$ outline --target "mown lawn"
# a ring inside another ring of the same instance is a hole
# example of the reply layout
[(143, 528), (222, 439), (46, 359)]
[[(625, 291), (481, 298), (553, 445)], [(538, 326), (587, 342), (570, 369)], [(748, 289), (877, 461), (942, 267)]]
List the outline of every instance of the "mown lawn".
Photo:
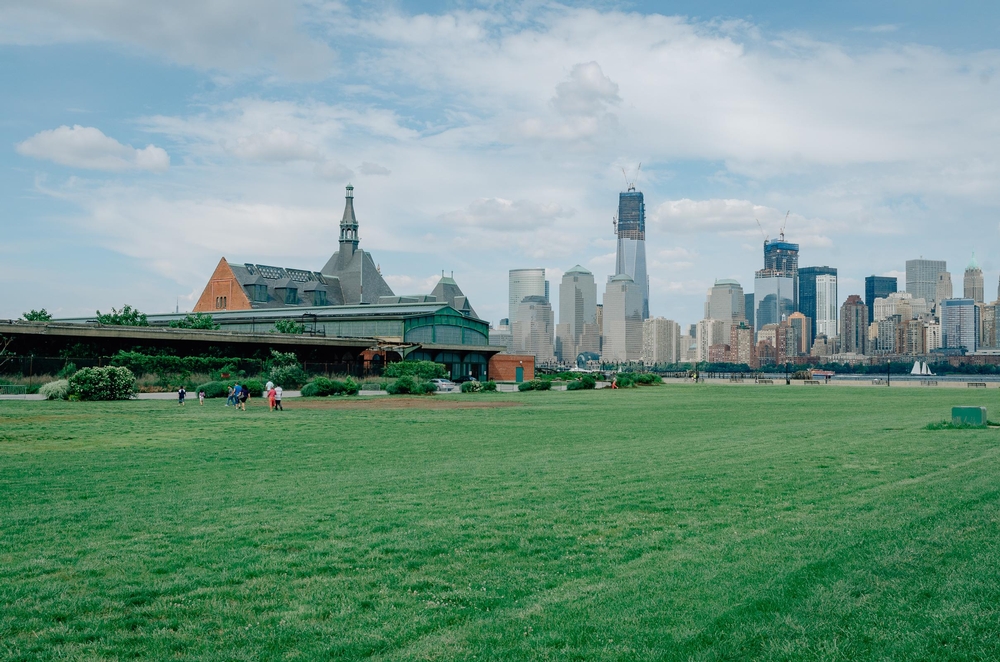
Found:
[[(395, 660), (1000, 660), (1000, 430), (925, 430), (949, 415), (951, 404), (983, 404), (1000, 417), (1000, 393), (950, 389), (671, 385), (636, 390), (447, 396), (419, 399), (408, 409), (389, 404), (288, 400), (287, 412), (271, 414), (259, 402), (244, 415), (213, 401), (204, 407), (152, 401), (109, 403), (0, 402), (0, 659)], [(434, 409), (444, 403), (518, 403), (513, 407)]]

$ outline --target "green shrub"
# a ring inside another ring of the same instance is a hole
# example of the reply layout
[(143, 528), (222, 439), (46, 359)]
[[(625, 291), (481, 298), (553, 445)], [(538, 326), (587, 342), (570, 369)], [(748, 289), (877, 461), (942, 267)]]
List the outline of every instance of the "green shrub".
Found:
[(215, 322), (210, 314), (199, 313), (193, 314), (187, 314), (186, 317), (180, 320), (171, 321), (168, 325), (172, 328), (210, 330), (217, 330), (221, 328), (221, 325)]
[(241, 359), (221, 357), (210, 357), (188, 356), (182, 357), (170, 355), (152, 355), (139, 352), (130, 352), (120, 351), (111, 358), (111, 365), (127, 367), (136, 375), (152, 374), (157, 375), (174, 374), (206, 373), (214, 376), (222, 372), (230, 373), (233, 379), (242, 379), (245, 375), (237, 374), (236, 365)]
[(461, 388), (460, 389), (462, 393), (473, 393), (482, 391), (483, 386), (480, 382), (476, 381), (469, 381), (461, 384)]
[(530, 381), (522, 382), (518, 387), (519, 391), (528, 391), (533, 390), (542, 391), (551, 390), (551, 380), (545, 380), (538, 379)]
[(75, 363), (69, 362), (64, 365), (64, 367), (55, 375), (61, 379), (68, 380), (72, 375), (76, 373), (77, 369)]
[(567, 385), (567, 390), (570, 391), (580, 390), (584, 388), (582, 384), (582, 380), (576, 380), (570, 381)]
[(589, 374), (585, 374), (580, 377), (581, 387), (583, 389), (594, 389), (596, 385), (596, 380), (595, 376)]
[(73, 375), (69, 381), (69, 392), (82, 400), (117, 400), (130, 399), (136, 391), (136, 382), (134, 374), (127, 368), (112, 366), (100, 368), (84, 368)]
[(283, 319), (277, 321), (274, 326), (274, 332), (285, 334), (303, 334), (305, 331), (305, 325), (289, 319)]
[(332, 395), (356, 395), (360, 389), (360, 385), (356, 381), (349, 377), (342, 381), (332, 380), (325, 377), (317, 377), (311, 382), (307, 384), (303, 387), (301, 392), (304, 397), (324, 397)]
[(438, 389), (437, 384), (430, 381), (425, 381), (417, 384), (416, 391), (415, 389), (414, 393), (423, 395), (432, 394), (436, 393)]
[(268, 379), (276, 384), (281, 386), (286, 389), (296, 389), (302, 386), (308, 380), (308, 376), (300, 366), (283, 366), (271, 368), (268, 374)]
[(523, 392), (534, 390), (534, 381), (526, 381), (518, 384), (518, 391)]
[(241, 381), (241, 385), (248, 390), (249, 395), (252, 397), (258, 397), (262, 396), (264, 388), (264, 383), (258, 379), (249, 379)]
[(40, 387), (38, 392), (48, 400), (54, 400), (58, 399), (63, 400), (67, 399), (69, 390), (69, 382), (65, 379), (59, 380), (47, 383)]
[(408, 394), (415, 393), (417, 388), (417, 384), (411, 376), (406, 375), (399, 378), (394, 382), (388, 385), (387, 390), (388, 393), (393, 395), (402, 394)]
[(195, 394), (204, 390), (206, 398), (219, 398), (228, 396), (228, 390), (232, 384), (227, 382), (219, 381), (213, 381), (198, 385), (194, 391)]
[(392, 378), (399, 378), (405, 376), (417, 377), (424, 381), (436, 378), (444, 378), (448, 376), (446, 365), (429, 361), (402, 361), (388, 364), (385, 368), (384, 376)]
[(145, 314), (127, 304), (119, 311), (112, 307), (111, 313), (103, 314), (98, 310), (96, 313), (96, 319), (99, 324), (103, 325), (126, 326), (149, 326), (146, 314)]
[(497, 392), (497, 384), (493, 379), (483, 383), (483, 389), (482, 387), (483, 392)]

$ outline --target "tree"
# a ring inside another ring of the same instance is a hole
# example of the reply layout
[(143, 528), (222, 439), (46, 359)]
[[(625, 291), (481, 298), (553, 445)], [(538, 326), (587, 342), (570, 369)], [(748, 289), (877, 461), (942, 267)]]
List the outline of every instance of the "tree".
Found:
[(98, 310), (96, 313), (98, 323), (103, 325), (124, 326), (149, 326), (146, 314), (139, 311), (126, 304), (120, 311), (112, 308), (111, 313), (103, 314)]
[(32, 309), (31, 311), (23, 313), (22, 318), (26, 321), (42, 321), (40, 322), (50, 321), (53, 317), (43, 308), (39, 310)]
[(221, 328), (221, 324), (215, 323), (211, 315), (200, 313), (193, 314), (189, 314), (183, 319), (170, 322), (169, 327), (174, 328), (210, 330), (217, 330)]
[(14, 337), (0, 336), (0, 369), (11, 360), (15, 355), (14, 351), (9, 348), (14, 341)]
[(275, 332), (286, 334), (301, 334), (305, 332), (305, 325), (301, 324), (289, 319), (283, 319), (277, 321), (275, 324)]

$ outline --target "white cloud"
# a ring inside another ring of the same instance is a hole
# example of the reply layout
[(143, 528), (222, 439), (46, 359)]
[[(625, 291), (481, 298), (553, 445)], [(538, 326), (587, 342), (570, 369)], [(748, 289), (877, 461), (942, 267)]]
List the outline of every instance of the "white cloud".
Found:
[(525, 200), (512, 201), (499, 198), (490, 198), (473, 201), (465, 209), (447, 213), (441, 217), (445, 222), (493, 230), (507, 231), (533, 229), (551, 225), (557, 220), (571, 216), (574, 211), (565, 209), (557, 204), (536, 202)]
[(373, 176), (387, 176), (392, 172), (387, 168), (376, 163), (366, 161), (359, 166), (359, 171), (361, 174)]
[(316, 146), (309, 144), (302, 140), (298, 134), (289, 132), (279, 128), (275, 128), (265, 133), (257, 133), (241, 137), (232, 143), (223, 143), (224, 148), (232, 154), (241, 158), (252, 160), (275, 162), (286, 162), (302, 160), (309, 161), (319, 161), (323, 158)]
[(294, 0), (174, 0), (166, 3), (135, 0), (106, 0), (84, 3), (73, 0), (6, 0), (0, 8), (0, 43), (39, 44), (91, 41), (107, 41), (126, 44), (140, 51), (156, 54), (179, 64), (232, 72), (277, 71), (291, 77), (326, 77), (335, 58), (329, 45), (308, 35), (299, 23), (302, 7)]
[(170, 158), (166, 151), (151, 144), (140, 150), (124, 144), (106, 135), (96, 127), (62, 126), (55, 129), (42, 131), (15, 146), (18, 153), (37, 159), (49, 160), (59, 164), (77, 168), (113, 171), (135, 170), (164, 171), (170, 167)]

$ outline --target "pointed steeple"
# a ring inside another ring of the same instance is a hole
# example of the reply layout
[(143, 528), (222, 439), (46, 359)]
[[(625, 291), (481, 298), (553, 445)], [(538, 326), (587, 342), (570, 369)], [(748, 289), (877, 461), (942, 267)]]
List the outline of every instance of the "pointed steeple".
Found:
[[(340, 224), (340, 235), (341, 253), (349, 252), (352, 255), (357, 248), (359, 243), (358, 232), (358, 222), (355, 215), (353, 204), (353, 186), (348, 184), (346, 188), (346, 196), (345, 208), (342, 220)], [(350, 247), (348, 252), (348, 243)]]
[(966, 266), (966, 271), (970, 271), (979, 270), (980, 268), (977, 261), (975, 257), (975, 253), (973, 251), (971, 259), (967, 267)]

